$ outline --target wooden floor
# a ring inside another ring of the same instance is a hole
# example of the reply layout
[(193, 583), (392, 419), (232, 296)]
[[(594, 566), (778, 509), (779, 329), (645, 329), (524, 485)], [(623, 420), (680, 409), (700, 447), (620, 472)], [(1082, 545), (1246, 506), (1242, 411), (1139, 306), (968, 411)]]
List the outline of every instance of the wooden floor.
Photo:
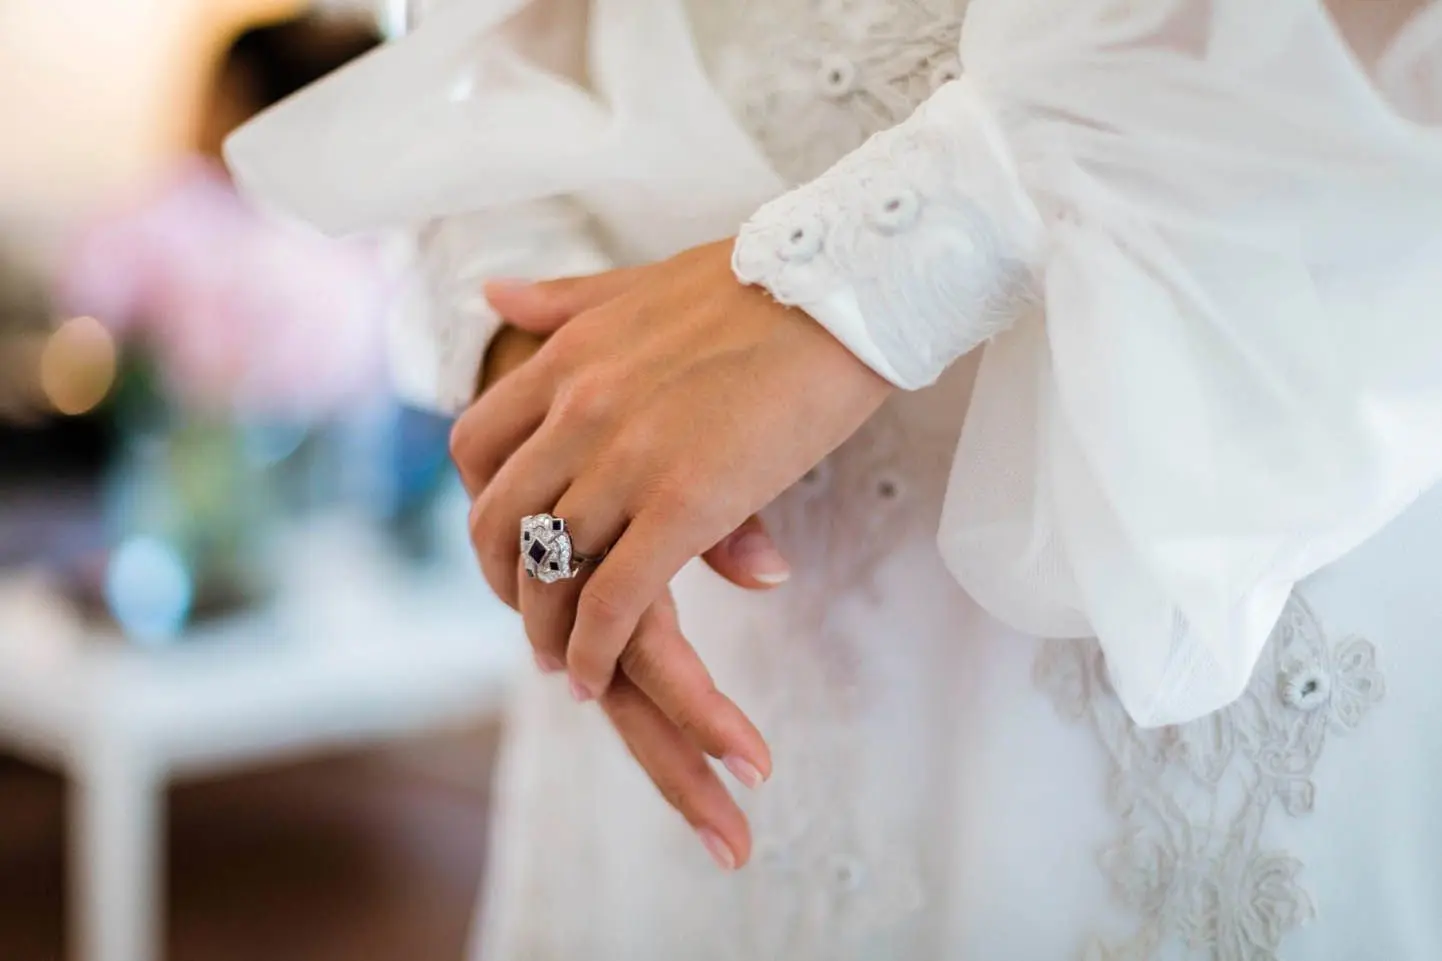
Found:
[[(462, 961), (485, 849), (486, 788), (494, 747), (494, 733), (485, 732), (446, 742), (413, 746), (399, 752), (334, 760), (181, 788), (171, 792), (169, 878), (168, 961)], [(0, 758), (0, 961), (66, 961), (63, 914), (64, 785), (58, 778)]]

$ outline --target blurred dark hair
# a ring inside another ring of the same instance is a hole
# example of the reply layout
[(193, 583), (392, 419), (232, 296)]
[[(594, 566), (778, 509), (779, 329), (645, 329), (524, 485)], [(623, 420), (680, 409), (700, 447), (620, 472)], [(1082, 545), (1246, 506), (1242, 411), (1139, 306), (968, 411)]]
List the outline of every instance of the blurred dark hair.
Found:
[(226, 68), (243, 70), (254, 85), (262, 109), (278, 102), (380, 45), (381, 37), (375, 28), (356, 18), (329, 18), (310, 15), (276, 25), (252, 29), (239, 36), (228, 52)]

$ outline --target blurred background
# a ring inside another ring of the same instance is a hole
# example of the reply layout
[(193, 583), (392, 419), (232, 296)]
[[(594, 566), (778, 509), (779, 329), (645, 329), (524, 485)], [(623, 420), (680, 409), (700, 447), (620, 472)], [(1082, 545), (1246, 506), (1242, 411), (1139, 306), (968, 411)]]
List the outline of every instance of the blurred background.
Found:
[(383, 241), (336, 243), (263, 219), (235, 194), (218, 159), (220, 140), (246, 118), (371, 49), (407, 18), (406, 2), (271, 0), (0, 0), (0, 960), (211, 961), (232, 958), (445, 961), (462, 958), (484, 858), (487, 794), (498, 707), (518, 658), (517, 628), (489, 596), (465, 544), (466, 503), (446, 460), (447, 423), (396, 404), (385, 387), (382, 331), (395, 280)]

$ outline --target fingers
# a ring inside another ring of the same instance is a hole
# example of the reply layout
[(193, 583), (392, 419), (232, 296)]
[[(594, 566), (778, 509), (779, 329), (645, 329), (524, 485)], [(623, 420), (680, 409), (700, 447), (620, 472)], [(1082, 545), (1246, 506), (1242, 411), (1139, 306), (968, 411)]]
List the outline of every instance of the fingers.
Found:
[(720, 692), (694, 648), (682, 633), (673, 598), (668, 590), (642, 617), (638, 630), (622, 657), (620, 665), (626, 679), (648, 697), (689, 740), (707, 754), (722, 761), (734, 777), (749, 788), (756, 789), (772, 774), (770, 750), (761, 734), (735, 703)]
[[(531, 645), (537, 667), (546, 675), (565, 671), (566, 649), (574, 621), (575, 604), (585, 582), (586, 574), (575, 579), (560, 581), (549, 585), (525, 576), (518, 576), (518, 595), (526, 636)], [(572, 692), (578, 701), (590, 699), (574, 686)]]
[(536, 283), (497, 281), (485, 285), (484, 292), (492, 308), (509, 323), (524, 330), (539, 334), (553, 333), (575, 316), (626, 292), (635, 284), (640, 270), (633, 268), (610, 271), (594, 275)]
[[(567, 662), (573, 682), (584, 692), (594, 697), (605, 691), (611, 682), (618, 661), (637, 628), (641, 616), (685, 563), (702, 550), (686, 541), (689, 523), (666, 523), (662, 512), (656, 511), (634, 518), (601, 564), (592, 573), (576, 602), (575, 622), (567, 650)], [(596, 516), (588, 510), (587, 517)]]
[(641, 765), (668, 803), (688, 821), (717, 864), (725, 870), (734, 870), (744, 865), (751, 855), (751, 835), (744, 815), (701, 752), (631, 681), (621, 676), (599, 702), (634, 758)]
[[(486, 401), (472, 406), (453, 430), (451, 452), (471, 498), (490, 482), (502, 463), (544, 419), (554, 395), (555, 377), (539, 363), (529, 363), (544, 344), (543, 337), (557, 331), (577, 315), (606, 302), (632, 288), (641, 272), (637, 269), (621, 269), (595, 275), (544, 282), (493, 281), (484, 286), (489, 303), (508, 324), (492, 343), (479, 379), (478, 395), (484, 393)], [(504, 377), (507, 389), (503, 390), (497, 385)]]
[(510, 457), (544, 422), (555, 393), (554, 373), (538, 358), (534, 358), (489, 387), (483, 398), (474, 403), (457, 421), (450, 435), (450, 451), (468, 495), (474, 499), (487, 487)]
[[(528, 637), (541, 670), (552, 671), (565, 664), (578, 606), (594, 571), (586, 568), (578, 578), (547, 584), (527, 577), (518, 581), (518, 594)], [(543, 510), (565, 520), (574, 551), (580, 555), (598, 557), (622, 536), (626, 523), (623, 503), (616, 497), (616, 490), (624, 485), (596, 485), (589, 495), (578, 498), (575, 486), (547, 502), (547, 506), (526, 509), (524, 499), (498, 509), (497, 523), (503, 525), (506, 517), (518, 510), (533, 513)], [(512, 460), (519, 475), (556, 463), (548, 452), (541, 459), (541, 463), (532, 464), (532, 450), (530, 445)], [(572, 673), (572, 692), (578, 701), (590, 701), (605, 688), (586, 686)], [(535, 450), (550, 450), (543, 440), (553, 432), (548, 425), (536, 439)], [(509, 487), (510, 467), (509, 463), (496, 490)]]
[(719, 575), (739, 587), (761, 590), (772, 588), (786, 582), (791, 574), (790, 566), (775, 544), (759, 517), (753, 515), (735, 531), (702, 555), (704, 561)]
[[(520, 522), (524, 517), (541, 513), (554, 513), (571, 523), (572, 518), (556, 509), (571, 481), (579, 452), (559, 441), (555, 427), (546, 423), (502, 465), (491, 483), (482, 490), (473, 505), (470, 520), (472, 544), (486, 580), (501, 600), (514, 608), (520, 604), (519, 583)], [(605, 544), (617, 534), (609, 528), (591, 536), (583, 522), (578, 531), (573, 524), (571, 532), (576, 549), (584, 551), (592, 544)], [(550, 654), (564, 656), (564, 642), (548, 647)], [(544, 587), (535, 592), (537, 598), (546, 599), (549, 593)]]

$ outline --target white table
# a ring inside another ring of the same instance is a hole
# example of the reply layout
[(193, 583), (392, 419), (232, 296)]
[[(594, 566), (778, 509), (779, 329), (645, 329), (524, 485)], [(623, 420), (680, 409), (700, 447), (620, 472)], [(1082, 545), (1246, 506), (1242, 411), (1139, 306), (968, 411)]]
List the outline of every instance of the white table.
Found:
[(0, 584), (0, 746), (66, 772), (72, 780), (70, 887), (72, 949), (78, 961), (159, 961), (163, 883), (160, 874), (165, 788), (172, 781), (470, 723), (494, 711), (521, 659), (520, 625), (489, 594), (471, 565), (449, 564), (446, 573), (409, 571), (390, 560), (357, 525), (332, 520), (305, 532), (286, 550), (286, 589), (272, 610), (219, 627), (176, 647), (151, 651), (88, 636), (40, 582), (21, 578)]

